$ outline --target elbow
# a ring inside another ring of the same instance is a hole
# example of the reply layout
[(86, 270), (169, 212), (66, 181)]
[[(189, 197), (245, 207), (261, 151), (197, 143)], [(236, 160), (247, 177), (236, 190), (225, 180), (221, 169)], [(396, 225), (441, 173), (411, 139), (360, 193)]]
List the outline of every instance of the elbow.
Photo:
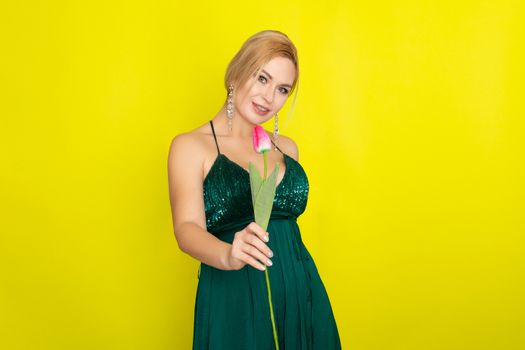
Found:
[(181, 225), (174, 227), (174, 236), (177, 242), (177, 244), (179, 248), (182, 252), (187, 253), (187, 244), (183, 230), (181, 226)]
[(195, 245), (195, 239), (197, 232), (196, 233), (197, 226), (192, 222), (186, 221), (174, 226), (174, 233), (178, 246), (181, 251), (190, 255), (190, 251), (193, 251), (192, 246)]
[(187, 253), (186, 248), (186, 247), (181, 239), (176, 236), (176, 240), (179, 248), (182, 252)]
[(181, 242), (178, 242), (178, 246), (181, 251), (185, 253), (186, 253), (186, 252), (185, 248)]

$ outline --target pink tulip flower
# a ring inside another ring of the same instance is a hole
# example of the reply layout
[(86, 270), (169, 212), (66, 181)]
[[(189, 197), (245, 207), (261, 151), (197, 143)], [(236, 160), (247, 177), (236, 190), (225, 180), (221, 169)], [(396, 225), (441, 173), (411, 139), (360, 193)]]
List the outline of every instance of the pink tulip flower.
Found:
[(253, 144), (254, 148), (257, 153), (261, 153), (272, 150), (271, 149), (271, 141), (268, 135), (261, 125), (257, 125), (254, 127), (253, 134)]

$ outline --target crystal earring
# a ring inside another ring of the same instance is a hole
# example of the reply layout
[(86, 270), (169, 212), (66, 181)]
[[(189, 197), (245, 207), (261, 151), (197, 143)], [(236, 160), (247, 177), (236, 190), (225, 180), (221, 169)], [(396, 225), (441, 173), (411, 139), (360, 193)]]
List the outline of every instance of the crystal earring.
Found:
[(230, 85), (229, 88), (228, 98), (227, 107), (228, 127), (230, 133), (232, 130), (232, 122), (234, 109), (233, 104), (233, 85)]
[(278, 129), (278, 114), (276, 113), (274, 117), (274, 131), (273, 135), (275, 147), (275, 149), (273, 150), (277, 151), (277, 147)]

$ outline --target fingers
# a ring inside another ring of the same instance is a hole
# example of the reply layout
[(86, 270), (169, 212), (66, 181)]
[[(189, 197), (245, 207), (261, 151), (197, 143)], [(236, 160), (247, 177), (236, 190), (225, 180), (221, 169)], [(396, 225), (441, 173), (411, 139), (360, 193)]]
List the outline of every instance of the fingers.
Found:
[(237, 248), (237, 259), (238, 259), (260, 270), (264, 271), (267, 265), (268, 266), (274, 265), (269, 258), (273, 257), (273, 252), (263, 241), (269, 242), (269, 233), (265, 231), (262, 227), (254, 222), (252, 222), (243, 230), (239, 232), (238, 238), (234, 239), (234, 242)]
[[(246, 244), (243, 249), (243, 252), (248, 254), (250, 257), (255, 258), (264, 264), (270, 266), (274, 263), (269, 259), (267, 255), (264, 254), (258, 249), (254, 246), (249, 244)], [(257, 239), (258, 241), (258, 238), (254, 238)]]
[(245, 228), (249, 230), (257, 236), (262, 240), (266, 242), (270, 241), (269, 240), (269, 233), (262, 228), (261, 226), (254, 222), (252, 222)]
[(263, 228), (254, 222), (247, 226), (252, 232), (256, 231), (254, 235), (248, 236), (247, 242), (253, 246), (258, 249), (261, 254), (259, 254), (255, 257), (262, 261), (266, 261), (268, 256), (269, 258), (273, 257), (273, 253), (269, 247), (261, 240), (262, 238), (265, 242), (269, 242), (269, 233), (262, 229)]
[(250, 265), (262, 271), (264, 271), (266, 267), (254, 258), (248, 254), (243, 252), (241, 252), (241, 259)]

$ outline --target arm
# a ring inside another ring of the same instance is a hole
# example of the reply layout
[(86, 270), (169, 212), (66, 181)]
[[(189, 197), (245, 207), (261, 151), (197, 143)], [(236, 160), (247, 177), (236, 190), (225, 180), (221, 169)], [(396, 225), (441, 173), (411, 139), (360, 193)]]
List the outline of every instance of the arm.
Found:
[(185, 134), (179, 134), (172, 140), (168, 157), (168, 173), (170, 200), (174, 233), (179, 247), (182, 251), (206, 264), (222, 270), (231, 270), (229, 259), (231, 244), (222, 241), (207, 231), (202, 188), (203, 180), (202, 157), (196, 155), (205, 153), (193, 135)]

